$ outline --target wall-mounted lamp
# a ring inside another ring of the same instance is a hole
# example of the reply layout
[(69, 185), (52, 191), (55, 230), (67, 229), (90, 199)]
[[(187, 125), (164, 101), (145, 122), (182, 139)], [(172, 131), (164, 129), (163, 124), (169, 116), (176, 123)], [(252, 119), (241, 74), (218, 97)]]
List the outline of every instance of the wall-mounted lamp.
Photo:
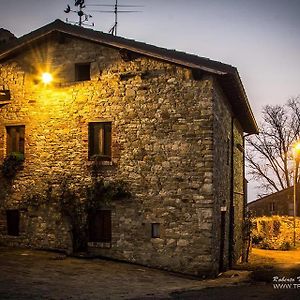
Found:
[(41, 77), (42, 81), (44, 84), (48, 84), (52, 82), (53, 81), (53, 77), (50, 73), (46, 72), (44, 72)]

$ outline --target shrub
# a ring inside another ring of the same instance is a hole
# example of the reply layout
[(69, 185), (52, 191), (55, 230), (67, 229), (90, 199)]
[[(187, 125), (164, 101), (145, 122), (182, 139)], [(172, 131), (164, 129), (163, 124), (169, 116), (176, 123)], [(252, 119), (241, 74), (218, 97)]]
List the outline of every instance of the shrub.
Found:
[[(289, 217), (280, 216), (265, 217), (260, 217), (254, 218), (253, 223), (252, 238), (252, 242), (254, 246), (264, 249), (281, 250), (288, 250), (292, 248), (293, 240), (293, 219)], [(297, 218), (296, 228), (297, 236), (299, 236), (300, 232), (300, 220)]]
[(10, 154), (4, 159), (1, 169), (3, 176), (9, 179), (10, 179), (14, 178), (16, 174), (21, 168), (23, 164), (24, 160), (24, 155), (21, 153), (14, 152)]

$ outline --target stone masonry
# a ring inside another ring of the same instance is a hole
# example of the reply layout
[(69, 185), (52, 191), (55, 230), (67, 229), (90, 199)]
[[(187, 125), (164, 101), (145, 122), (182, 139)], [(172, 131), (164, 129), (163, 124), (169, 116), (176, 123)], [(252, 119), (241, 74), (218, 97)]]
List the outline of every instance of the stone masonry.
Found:
[[(233, 254), (235, 262), (241, 257), (243, 209), (244, 205), (243, 170), (243, 153), (236, 146), (243, 143), (242, 130), (238, 120), (233, 118), (231, 107), (218, 82), (212, 75), (206, 74), (197, 80), (188, 68), (142, 56), (128, 61), (123, 60), (118, 49), (70, 37), (61, 40), (53, 37), (0, 63), (0, 87), (11, 92), (11, 102), (0, 107), (0, 164), (6, 156), (6, 125), (25, 125), (25, 159), (22, 167), (11, 181), (1, 177), (0, 205), (0, 244), (62, 250), (70, 253), (74, 251), (74, 225), (61, 206), (61, 200), (68, 190), (71, 194), (80, 226), (85, 227), (88, 216), (81, 204), (88, 202), (87, 191), (93, 187), (94, 182), (101, 180), (107, 185), (117, 182), (125, 183), (131, 197), (103, 202), (100, 198), (98, 206), (112, 211), (112, 240), (109, 246), (89, 243), (88, 251), (94, 254), (193, 275), (217, 275), (221, 256), (226, 269), (229, 264), (229, 256)], [(88, 123), (100, 121), (112, 122), (112, 161), (100, 161), (88, 160)], [(7, 209), (18, 209), (20, 213), (20, 236), (7, 235), (6, 214)], [(91, 62), (91, 80), (76, 82), (75, 78), (74, 63)], [(39, 81), (39, 74), (46, 68), (54, 74), (54, 84), (45, 85)], [(229, 216), (231, 181), (234, 180), (234, 220)], [(160, 224), (160, 237), (151, 238), (151, 226), (154, 222)], [(221, 206), (225, 212), (224, 237), (220, 235)], [(230, 222), (234, 229), (234, 245), (230, 245)], [(220, 241), (224, 238), (224, 252), (220, 255)]]

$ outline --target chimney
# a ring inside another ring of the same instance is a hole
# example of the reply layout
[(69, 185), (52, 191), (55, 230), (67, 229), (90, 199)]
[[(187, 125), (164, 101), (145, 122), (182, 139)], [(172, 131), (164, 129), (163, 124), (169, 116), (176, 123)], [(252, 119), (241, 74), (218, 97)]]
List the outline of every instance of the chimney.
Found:
[(3, 28), (0, 28), (0, 47), (2, 47), (11, 41), (17, 39), (14, 34), (13, 35), (10, 31)]

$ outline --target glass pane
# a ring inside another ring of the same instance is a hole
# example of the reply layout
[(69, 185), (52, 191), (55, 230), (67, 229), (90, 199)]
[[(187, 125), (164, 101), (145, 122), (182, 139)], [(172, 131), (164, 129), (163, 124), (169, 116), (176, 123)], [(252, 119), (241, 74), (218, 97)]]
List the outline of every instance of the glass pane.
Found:
[(160, 236), (160, 224), (158, 223), (153, 223), (152, 226), (152, 238), (159, 238)]

